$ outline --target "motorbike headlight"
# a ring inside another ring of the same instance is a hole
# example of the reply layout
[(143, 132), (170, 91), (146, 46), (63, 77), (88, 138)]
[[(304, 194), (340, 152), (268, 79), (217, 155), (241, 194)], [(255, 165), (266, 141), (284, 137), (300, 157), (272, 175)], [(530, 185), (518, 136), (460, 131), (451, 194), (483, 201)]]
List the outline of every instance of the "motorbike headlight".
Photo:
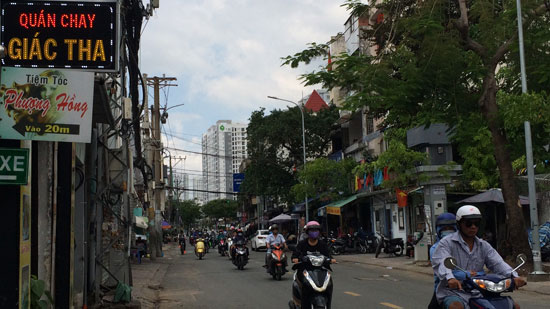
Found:
[(276, 260), (278, 260), (277, 254), (276, 256), (274, 253), (271, 253), (272, 258)]
[(511, 279), (506, 279), (501, 281), (497, 283), (487, 280), (477, 279), (472, 280), (474, 281), (474, 282), (477, 286), (490, 292), (499, 293), (501, 293), (509, 289), (511, 285)]
[(286, 254), (284, 252), (281, 256), (282, 259), (285, 259), (286, 258)]

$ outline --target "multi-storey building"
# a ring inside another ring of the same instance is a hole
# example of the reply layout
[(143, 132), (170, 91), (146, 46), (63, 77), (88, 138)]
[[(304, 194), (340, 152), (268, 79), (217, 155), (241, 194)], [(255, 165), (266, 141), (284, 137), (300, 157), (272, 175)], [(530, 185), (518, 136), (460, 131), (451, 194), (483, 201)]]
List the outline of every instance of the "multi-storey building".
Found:
[(242, 162), (247, 156), (247, 124), (235, 123), (230, 120), (218, 120), (215, 125), (210, 127), (207, 132), (203, 135), (202, 142), (203, 184), (205, 192), (203, 196), (204, 203), (216, 199), (233, 198), (233, 174), (239, 173), (239, 168)]

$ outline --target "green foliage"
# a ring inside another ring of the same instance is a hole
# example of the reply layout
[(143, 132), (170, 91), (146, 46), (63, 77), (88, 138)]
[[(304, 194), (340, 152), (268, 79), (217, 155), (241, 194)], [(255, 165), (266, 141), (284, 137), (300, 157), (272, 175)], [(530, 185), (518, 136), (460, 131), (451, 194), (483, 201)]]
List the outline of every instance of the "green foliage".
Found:
[(334, 199), (343, 194), (348, 195), (351, 193), (350, 186), (353, 180), (353, 176), (352, 171), (357, 164), (353, 160), (349, 159), (338, 161), (339, 162), (325, 158), (320, 158), (306, 164), (306, 168), (299, 172), (298, 176), (300, 183), (292, 186), (292, 194), (296, 197), (296, 201), (304, 200), (305, 196), (313, 197), (318, 196), (322, 199)]
[[(295, 171), (303, 165), (303, 147), (301, 125), (301, 114), (299, 109), (296, 107), (285, 110), (273, 110), (270, 114), (266, 114), (264, 109), (252, 113), (247, 131), (248, 135), (248, 153), (249, 163), (245, 171), (245, 178), (242, 185), (242, 192), (251, 195), (279, 196), (283, 201), (292, 201), (291, 188), (298, 182)], [(339, 116), (337, 109), (332, 106), (315, 114), (308, 112), (304, 114), (306, 134), (306, 156), (310, 158), (325, 156), (329, 145), (332, 128)]]
[[(500, 91), (497, 98), (499, 113), (498, 125), (505, 131), (510, 143), (508, 150), (512, 161), (524, 154), (523, 120), (532, 120), (535, 161), (539, 162), (549, 157), (542, 147), (548, 144), (550, 120), (546, 90), (550, 79), (550, 32), (548, 28), (549, 11), (539, 0), (523, 0), (522, 5), (525, 15), (525, 42), (530, 95), (520, 96), (519, 61), (517, 39), (516, 3), (512, 0), (486, 1), (482, 0), (468, 1), (469, 30), (467, 40), (460, 28), (460, 9), (457, 1), (444, 1), (388, 0), (369, 6), (354, 0), (348, 0), (342, 5), (357, 16), (376, 9), (384, 13), (384, 22), (362, 30), (362, 37), (368, 39), (377, 53), (359, 53), (336, 56), (332, 71), (323, 70), (302, 75), (305, 85), (319, 84), (329, 89), (338, 87), (352, 94), (345, 98), (344, 108), (351, 110), (366, 106), (372, 115), (385, 118), (383, 125), (397, 131), (417, 126), (440, 122), (448, 124), (453, 130), (453, 140), (458, 148), (464, 170), (464, 181), (477, 190), (499, 185), (500, 179), (494, 152), (493, 139), (479, 101), (486, 88), (483, 82), (494, 55), (511, 39), (510, 50), (497, 60), (499, 64), (498, 83)], [(310, 51), (286, 57), (285, 64), (308, 61), (319, 55)], [(470, 45), (474, 40), (481, 48)]]
[(206, 217), (215, 219), (226, 218), (235, 218), (237, 211), (239, 205), (237, 201), (233, 200), (225, 199), (219, 199), (210, 201), (202, 207), (202, 211)]
[[(33, 309), (46, 309), (50, 307), (50, 305), (54, 304), (53, 298), (49, 290), (45, 290), (45, 283), (43, 280), (39, 280), (36, 276), (32, 275), (30, 284), (31, 292), (31, 302), (30, 307)], [(46, 296), (46, 299), (42, 299), (43, 296)]]
[(178, 210), (179, 215), (184, 225), (188, 226), (194, 223), (201, 218), (201, 207), (196, 201), (192, 200), (187, 200), (183, 201), (173, 201), (174, 205)]
[(388, 149), (380, 155), (376, 161), (370, 162), (365, 162), (361, 164), (353, 170), (356, 176), (361, 177), (365, 174), (373, 174), (377, 170), (381, 170), (388, 166), (388, 171), (391, 176), (389, 180), (385, 180), (381, 185), (385, 188), (391, 188), (407, 186), (414, 182), (418, 177), (414, 171), (414, 167), (426, 162), (427, 158), (427, 154), (408, 149), (404, 143), (396, 139), (390, 140)]

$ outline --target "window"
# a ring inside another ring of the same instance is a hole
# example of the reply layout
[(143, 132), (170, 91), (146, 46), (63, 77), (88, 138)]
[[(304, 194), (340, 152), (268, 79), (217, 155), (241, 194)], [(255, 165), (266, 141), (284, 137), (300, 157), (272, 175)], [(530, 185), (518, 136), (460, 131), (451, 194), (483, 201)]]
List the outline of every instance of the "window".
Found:
[(374, 131), (374, 118), (370, 116), (367, 116), (366, 123), (367, 131), (367, 135), (373, 133)]

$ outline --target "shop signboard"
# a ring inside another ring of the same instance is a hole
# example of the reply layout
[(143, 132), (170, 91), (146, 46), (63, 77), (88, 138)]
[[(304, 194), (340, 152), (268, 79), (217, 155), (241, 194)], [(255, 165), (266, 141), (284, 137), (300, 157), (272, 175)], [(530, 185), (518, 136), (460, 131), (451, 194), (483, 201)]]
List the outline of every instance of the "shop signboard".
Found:
[(1, 44), (6, 47), (6, 57), (2, 60), (3, 66), (42, 68), (57, 68), (99, 71), (116, 71), (118, 67), (119, 10), (116, 0), (82, 1), (31, 1), (11, 0), (1, 2)]
[(339, 215), (337, 216), (341, 215), (341, 211), (339, 207), (326, 207), (326, 210), (327, 214), (334, 215)]
[(0, 139), (73, 142), (89, 143), (91, 138), (91, 130), (93, 99), (94, 73), (70, 70), (13, 68), (3, 67), (1, 71), (0, 114)]

